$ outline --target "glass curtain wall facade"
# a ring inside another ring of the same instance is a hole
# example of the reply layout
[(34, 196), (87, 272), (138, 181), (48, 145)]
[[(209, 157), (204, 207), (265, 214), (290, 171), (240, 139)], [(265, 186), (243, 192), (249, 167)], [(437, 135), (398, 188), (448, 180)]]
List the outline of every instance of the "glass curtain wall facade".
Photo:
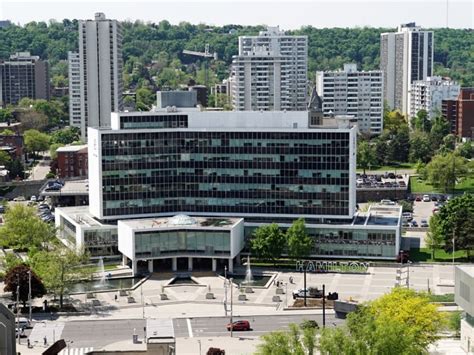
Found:
[(149, 258), (180, 255), (183, 254), (187, 255), (206, 256), (230, 256), (230, 245), (231, 235), (230, 231), (217, 231), (177, 230), (170, 230), (166, 231), (135, 232), (135, 258)]
[[(355, 229), (342, 228), (333, 229), (321, 227), (322, 228), (316, 228), (308, 226), (307, 231), (308, 235), (312, 238), (313, 244), (311, 254), (312, 256), (347, 257), (381, 257), (388, 258), (393, 257), (397, 254), (396, 247), (396, 230)], [(245, 227), (245, 236), (246, 248), (249, 249), (249, 244), (253, 234), (257, 227)]]
[(103, 217), (108, 219), (117, 216), (156, 214), (164, 213), (171, 214), (178, 212), (241, 215), (270, 214), (274, 215), (347, 217), (351, 215), (349, 186), (350, 132), (308, 130), (268, 131), (195, 131), (180, 129), (176, 130), (136, 131), (106, 131), (101, 136)]

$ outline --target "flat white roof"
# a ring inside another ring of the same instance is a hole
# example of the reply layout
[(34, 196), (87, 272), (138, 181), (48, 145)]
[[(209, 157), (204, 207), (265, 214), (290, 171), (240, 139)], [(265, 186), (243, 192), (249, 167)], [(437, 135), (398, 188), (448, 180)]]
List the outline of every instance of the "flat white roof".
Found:
[(66, 146), (58, 148), (57, 151), (58, 152), (75, 152), (81, 150), (88, 147), (86, 146), (88, 145), (69, 145), (71, 146)]
[(87, 205), (85, 206), (61, 207), (56, 208), (57, 214), (61, 214), (66, 216), (74, 221), (78, 225), (89, 227), (105, 227), (116, 228), (116, 225), (110, 224), (102, 223), (94, 218), (89, 212), (89, 206)]
[(160, 319), (147, 319), (146, 324), (146, 336), (149, 342), (150, 339), (173, 338), (175, 337), (173, 323), (172, 319), (166, 318), (162, 318)]
[(183, 215), (178, 215), (171, 217), (166, 217), (142, 219), (138, 219), (120, 220), (120, 222), (128, 226), (132, 229), (137, 230), (141, 229), (176, 228), (208, 229), (232, 229), (233, 226), (243, 219), (239, 218), (217, 217), (199, 217)]
[(456, 267), (463, 271), (464, 272), (469, 275), (469, 276), (474, 278), (474, 265), (457, 265)]

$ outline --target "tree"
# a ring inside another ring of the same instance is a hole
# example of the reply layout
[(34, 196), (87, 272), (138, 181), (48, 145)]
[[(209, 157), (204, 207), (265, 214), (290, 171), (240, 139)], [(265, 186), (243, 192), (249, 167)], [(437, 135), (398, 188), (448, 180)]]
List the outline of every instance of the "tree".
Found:
[(419, 294), (412, 290), (403, 288), (394, 288), (391, 292), (375, 300), (360, 306), (358, 310), (349, 314), (345, 326), (331, 329), (327, 328), (322, 331), (319, 343), (319, 349), (322, 355), (337, 354), (345, 355), (354, 354), (419, 354), (426, 353), (428, 346), (437, 340), (439, 332), (446, 323), (445, 316), (437, 310), (436, 306), (430, 303), (429, 298), (423, 294)]
[(55, 228), (39, 219), (35, 212), (34, 208), (21, 204), (12, 204), (6, 211), (4, 215), (4, 224), (0, 231), (0, 244), (4, 246), (9, 246), (10, 248), (23, 250), (26, 249), (47, 249), (50, 243), (55, 237)]
[(288, 256), (295, 258), (303, 258), (308, 256), (311, 252), (313, 244), (312, 238), (307, 234), (305, 226), (305, 220), (302, 218), (297, 219), (299, 220), (294, 221), (291, 227), (287, 229), (286, 235), (288, 247)]
[(23, 260), (14, 253), (10, 252), (11, 253), (6, 253), (4, 257), (0, 258), (0, 265), (2, 266), (3, 270), (9, 270), (19, 265), (23, 264)]
[(387, 132), (393, 133), (397, 131), (402, 127), (407, 125), (405, 118), (398, 110), (390, 111), (385, 111), (384, 109), (384, 130), (389, 131)]
[(13, 119), (13, 115), (10, 109), (1, 109), (0, 107), (0, 122), (9, 122)]
[(427, 133), (420, 131), (414, 131), (410, 138), (409, 149), (409, 161), (413, 163), (420, 161), (425, 163), (429, 162), (433, 153), (432, 149), (429, 135)]
[(447, 136), (450, 132), (450, 124), (445, 118), (441, 116), (438, 116), (433, 119), (430, 133), (430, 137), (432, 145), (432, 149), (435, 150), (439, 149), (440, 146), (443, 141), (443, 138)]
[(422, 110), (418, 111), (415, 117), (413, 117), (411, 123), (413, 128), (419, 131), (427, 133), (431, 131), (431, 121), (429, 120), (428, 113), (426, 110), (422, 109)]
[(71, 284), (87, 277), (91, 274), (80, 266), (89, 258), (83, 252), (79, 253), (64, 246), (57, 246), (54, 250), (48, 251), (40, 251), (34, 254), (31, 259), (31, 264), (36, 273), (41, 276), (45, 285), (49, 292), (53, 292), (60, 297), (60, 307), (63, 308), (63, 297), (69, 290)]
[(51, 159), (53, 160), (57, 159), (57, 152), (58, 148), (63, 147), (64, 147), (64, 144), (60, 143), (55, 143), (50, 146), (49, 151)]
[(388, 156), (388, 160), (392, 162), (396, 161), (399, 162), (407, 162), (409, 154), (410, 140), (408, 127), (407, 125), (403, 125), (397, 129), (392, 135), (391, 133), (391, 138), (388, 144), (388, 150), (387, 152)]
[(40, 131), (45, 129), (48, 125), (48, 117), (42, 113), (37, 113), (34, 109), (30, 108), (24, 108), (17, 111), (18, 120), (22, 123), (21, 129), (24, 130), (35, 129)]
[(398, 201), (398, 203), (401, 207), (402, 205), (402, 212), (413, 212), (413, 204), (409, 201), (405, 200), (402, 200)]
[(468, 141), (465, 142), (459, 145), (456, 151), (459, 155), (467, 159), (471, 159), (472, 158), (474, 154), (474, 150), (472, 142)]
[(444, 192), (448, 192), (450, 189), (454, 190), (455, 185), (459, 178), (466, 176), (469, 171), (469, 167), (466, 159), (453, 153), (446, 154), (442, 154), (434, 156), (429, 164), (427, 164), (426, 169), (429, 182), (435, 187), (440, 189)]
[(426, 247), (431, 250), (431, 259), (435, 261), (435, 251), (443, 246), (444, 242), (444, 237), (440, 230), (439, 223), (439, 217), (435, 214), (430, 218), (429, 225), (429, 230), (426, 235), (425, 240)]
[(31, 129), (24, 132), (25, 145), (28, 151), (34, 154), (38, 152), (45, 151), (49, 149), (50, 140), (50, 136), (35, 129)]
[(439, 145), (438, 154), (444, 154), (452, 152), (455, 150), (456, 140), (456, 136), (453, 134), (447, 134), (447, 135), (443, 137), (441, 141), (442, 143)]
[(466, 249), (469, 258), (472, 249), (474, 246), (474, 195), (470, 194), (464, 194), (452, 199), (445, 205), (442, 207), (437, 215), (439, 223), (439, 233), (445, 237), (445, 250), (449, 251), (453, 251), (453, 240), (454, 238), (455, 250)]
[(66, 127), (62, 129), (54, 132), (51, 136), (51, 144), (62, 144), (64, 145), (71, 144), (76, 141), (80, 140), (80, 129), (76, 127)]
[(19, 284), (19, 300), (22, 302), (24, 307), (29, 298), (29, 272), (31, 272), (31, 298), (35, 298), (44, 296), (46, 294), (46, 290), (40, 278), (27, 265), (22, 264), (17, 266), (16, 266), (7, 271), (4, 282), (5, 282), (4, 292), (12, 292), (12, 300), (16, 300), (17, 296), (17, 287)]
[(251, 241), (251, 247), (252, 251), (256, 254), (259, 259), (270, 260), (275, 261), (276, 258), (280, 257), (286, 245), (285, 240), (285, 236), (276, 223), (261, 226), (254, 231), (253, 237)]
[(20, 160), (18, 159), (10, 160), (6, 166), (9, 173), (9, 177), (12, 179), (21, 178), (19, 179), (24, 179), (25, 175), (24, 171), (24, 167)]
[(7, 152), (3, 151), (0, 151), (0, 165), (5, 166), (7, 166), (11, 161), (12, 160), (10, 156)]
[(376, 152), (373, 146), (368, 142), (364, 140), (361, 140), (358, 145), (357, 150), (357, 164), (358, 168), (362, 168), (365, 175), (367, 169), (376, 165), (377, 160), (376, 156)]
[(147, 88), (141, 88), (136, 91), (136, 105), (138, 110), (144, 110), (148, 111), (152, 108), (151, 107), (155, 102), (156, 97), (153, 93), (152, 91)]

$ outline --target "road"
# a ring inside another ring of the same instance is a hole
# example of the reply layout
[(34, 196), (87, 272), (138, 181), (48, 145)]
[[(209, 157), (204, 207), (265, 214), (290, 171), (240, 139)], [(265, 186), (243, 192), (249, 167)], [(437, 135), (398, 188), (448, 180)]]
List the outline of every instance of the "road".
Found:
[[(66, 323), (62, 332), (61, 337), (67, 341), (72, 341), (75, 347), (92, 347), (98, 349), (107, 345), (129, 339), (131, 340), (134, 328), (140, 339), (143, 339), (145, 322), (143, 319), (132, 319), (130, 320), (104, 320), (82, 321), (72, 321)], [(225, 336), (229, 334), (225, 327), (229, 321), (229, 317), (201, 317), (199, 318), (188, 318), (174, 319), (173, 323), (176, 337), (194, 337)], [(237, 335), (243, 335), (260, 336), (271, 331), (288, 329), (288, 323), (300, 323), (305, 319), (314, 319), (322, 326), (322, 315), (316, 315), (312, 316), (288, 314), (288, 315), (263, 316), (245, 317), (234, 317), (234, 320), (245, 319), (249, 320), (251, 324), (252, 330), (245, 332), (233, 332)], [(340, 319), (336, 319), (333, 314), (326, 317), (326, 325), (331, 326), (342, 324), (344, 321)]]
[(29, 180), (43, 180), (49, 172), (50, 170), (50, 165), (51, 159), (50, 161), (49, 153), (44, 153), (43, 157), (41, 159), (38, 163), (38, 164), (34, 166), (30, 172), (30, 176), (26, 179)]

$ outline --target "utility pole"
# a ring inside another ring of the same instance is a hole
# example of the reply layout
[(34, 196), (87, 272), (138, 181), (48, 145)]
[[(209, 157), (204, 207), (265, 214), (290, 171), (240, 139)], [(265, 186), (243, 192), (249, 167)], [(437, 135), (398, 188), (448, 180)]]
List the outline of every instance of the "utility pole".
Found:
[(307, 290), (306, 273), (306, 267), (303, 268), (304, 272), (304, 292), (303, 290), (304, 294), (304, 307), (308, 306), (307, 305)]
[(230, 295), (231, 301), (230, 318), (230, 333), (232, 338), (233, 336), (233, 280), (231, 277), (230, 282)]
[(326, 324), (326, 320), (325, 303), (326, 303), (325, 301), (326, 297), (325, 292), (325, 284), (323, 284), (322, 287), (323, 299), (322, 297), (323, 314), (323, 327), (324, 329)]
[(32, 308), (31, 301), (32, 297), (31, 286), (31, 270), (29, 270), (28, 273), (29, 281), (28, 279), (29, 285), (29, 292), (28, 296), (29, 306), (29, 320), (31, 323), (32, 319)]
[(17, 287), (16, 291), (17, 291), (16, 303), (17, 323), (17, 330), (18, 344), (20, 344), (20, 339), (21, 333), (20, 335), (19, 318), (19, 301), (20, 285), (20, 281), (19, 274), (17, 274)]
[(139, 287), (141, 287), (141, 295), (142, 311), (142, 318), (145, 319), (145, 308), (143, 294), (143, 284)]
[(224, 297), (225, 315), (226, 317), (227, 315), (227, 280), (227, 267), (225, 264), (224, 269), (224, 274), (225, 278), (224, 283), (224, 290), (225, 292)]

